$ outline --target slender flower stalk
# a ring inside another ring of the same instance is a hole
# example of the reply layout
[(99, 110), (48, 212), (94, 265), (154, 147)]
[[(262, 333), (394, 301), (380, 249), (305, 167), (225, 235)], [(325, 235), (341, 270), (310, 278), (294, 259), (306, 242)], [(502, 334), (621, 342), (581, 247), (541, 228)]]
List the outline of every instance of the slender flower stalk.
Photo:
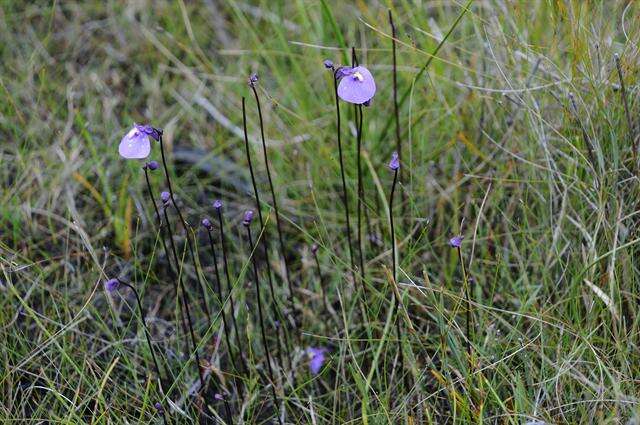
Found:
[(637, 151), (638, 146), (637, 143), (638, 139), (635, 137), (634, 130), (629, 107), (628, 102), (626, 89), (624, 79), (620, 62), (620, 58), (617, 52), (614, 56), (614, 58), (620, 83), (621, 98), (622, 98), (630, 138), (632, 142), (633, 156), (634, 167), (636, 167)]
[(463, 257), (461, 247), (463, 236), (454, 236), (449, 242), (451, 247), (455, 248), (457, 251), (463, 274), (463, 282), (467, 307), (466, 310), (466, 349), (470, 364), (471, 364), (471, 359), (472, 349), (471, 342), (472, 338), (471, 327), (471, 309), (470, 282), (469, 282)]
[[(252, 164), (248, 138), (245, 99), (243, 96), (242, 101), (243, 127), (245, 143), (245, 149), (253, 188), (260, 226), (262, 246), (264, 251), (269, 287), (272, 300), (272, 307), (274, 311), (274, 319), (283, 317), (274, 289), (272, 275), (271, 265), (270, 261), (267, 235), (268, 235), (267, 231), (261, 210), (261, 205), (254, 172)], [(283, 365), (282, 357), (279, 337), (277, 346), (278, 356)], [(289, 363), (291, 364), (290, 351), (288, 348)], [(289, 346), (288, 340), (286, 345)]]
[(228, 262), (226, 251), (226, 241), (224, 231), (224, 225), (222, 209), (222, 203), (220, 200), (216, 200), (213, 205), (215, 210), (216, 210), (219, 224), (220, 234), (220, 240), (223, 262), (223, 267), (226, 279), (227, 287), (229, 298), (232, 322), (236, 335), (236, 339), (239, 351), (240, 363), (242, 367), (242, 373), (247, 373), (248, 369), (245, 362), (241, 341), (241, 336), (239, 332), (235, 315), (235, 306)]
[(342, 200), (345, 213), (347, 239), (349, 252), (352, 278), (355, 285), (355, 265), (353, 248), (348, 200), (348, 194), (346, 182), (345, 171), (341, 138), (341, 124), (340, 105), (338, 93), (338, 72), (341, 68), (335, 68), (331, 61), (325, 60), (325, 67), (332, 70), (333, 75), (334, 91), (336, 110), (336, 129), (340, 168), (342, 184)]
[[(182, 296), (183, 305), (186, 316), (189, 329), (193, 352), (195, 357), (198, 375), (202, 390), (205, 386), (203, 374), (201, 368), (201, 363), (198, 351), (198, 345), (193, 327), (193, 324), (189, 307), (189, 296), (184, 284), (179, 266), (177, 266), (178, 278), (179, 285)], [(169, 197), (163, 196), (166, 201), (163, 200), (164, 204), (162, 208), (169, 236), (170, 245), (174, 260), (174, 264), (179, 265), (179, 259), (177, 253), (177, 251), (173, 237), (173, 233), (167, 212)]]
[(318, 249), (319, 248), (317, 244), (312, 244), (311, 251), (313, 255), (317, 273), (319, 285), (320, 286), (322, 299), (325, 312), (327, 315), (329, 312), (327, 298), (322, 275), (320, 264), (317, 253)]
[(211, 322), (211, 318), (207, 303), (206, 295), (204, 289), (198, 270), (197, 263), (192, 244), (190, 234), (190, 227), (184, 218), (181, 211), (176, 202), (167, 165), (162, 134), (160, 131), (159, 138), (159, 142), (161, 150), (161, 156), (166, 180), (169, 192), (171, 202), (175, 209), (182, 225), (186, 233), (185, 237), (191, 260), (194, 266), (197, 282), (203, 302), (202, 303), (203, 309), (209, 323)]
[[(394, 110), (395, 126), (396, 146), (396, 150), (399, 160), (402, 160), (402, 151), (401, 134), (399, 112), (397, 93), (397, 66), (396, 43), (396, 28), (394, 24), (393, 17), (391, 10), (389, 9), (388, 13), (390, 26), (392, 31), (392, 48), (393, 70), (392, 74), (393, 88), (393, 96)], [(402, 171), (399, 171), (399, 178), (401, 182)]]
[[(399, 156), (397, 152), (393, 152), (389, 167), (394, 172), (394, 176), (389, 197), (389, 216), (391, 236), (392, 258), (392, 267), (393, 285), (397, 287), (398, 283), (397, 278), (397, 258), (393, 207), (394, 195), (399, 173), (400, 165)], [(404, 356), (402, 342), (402, 334), (399, 316), (396, 321), (396, 329), (398, 341), (398, 346), (401, 369), (402, 371), (404, 368)], [(393, 292), (395, 298), (393, 315), (396, 315), (401, 301), (395, 288)]]
[[(249, 85), (253, 93), (256, 102), (258, 113), (261, 139), (263, 151), (263, 156), (269, 185), (273, 203), (276, 220), (276, 225), (281, 253), (284, 262), (285, 276), (289, 291), (288, 298), (290, 306), (291, 314), (295, 313), (293, 294), (293, 288), (290, 276), (289, 266), (286, 253), (282, 231), (280, 217), (277, 200), (271, 175), (267, 153), (267, 149), (265, 140), (263, 119), (259, 97), (256, 87), (257, 79), (257, 75), (253, 74), (249, 80)], [(293, 324), (297, 328), (294, 317)]]
[(209, 219), (207, 218), (202, 220), (202, 226), (206, 229), (207, 233), (212, 256), (214, 267), (214, 272), (216, 280), (216, 290), (220, 304), (220, 313), (222, 317), (223, 325), (223, 330), (230, 359), (235, 370), (239, 370), (237, 366), (230, 341), (229, 332), (229, 327), (227, 323), (226, 315), (224, 306), (225, 306), (224, 300), (221, 287), (222, 283), (220, 277), (218, 266), (217, 256), (212, 233), (213, 225)]
[(357, 201), (357, 242), (358, 246), (360, 271), (363, 287), (365, 288), (364, 280), (365, 278), (365, 272), (362, 235), (362, 208), (364, 193), (361, 162), (362, 152), (362, 140), (363, 118), (363, 114), (362, 105), (356, 105), (357, 139), (357, 190), (358, 194)]
[(268, 374), (271, 385), (271, 390), (274, 406), (279, 421), (282, 425), (282, 422), (278, 413), (278, 399), (275, 390), (275, 382), (271, 362), (270, 350), (266, 334), (262, 308), (261, 294), (258, 279), (258, 270), (256, 258), (253, 254), (254, 249), (254, 245), (251, 232), (250, 225), (253, 218), (253, 211), (250, 210), (245, 212), (243, 224), (246, 229), (247, 236), (253, 269), (253, 276), (256, 292), (259, 319), (262, 339), (266, 357)]
[[(149, 170), (154, 170), (158, 168), (152, 164), (156, 161), (151, 161), (143, 167), (148, 194), (154, 209), (155, 215), (157, 220), (158, 230), (163, 233), (160, 238), (167, 261), (169, 272), (172, 277), (171, 282), (174, 289), (175, 297), (178, 297), (178, 286), (177, 281), (178, 273), (173, 267), (170, 258), (170, 252), (167, 246), (166, 239), (171, 237), (166, 226), (162, 226), (162, 219), (153, 195), (153, 191), (151, 185), (149, 177)], [(178, 307), (183, 331), (186, 335), (188, 331), (185, 314), (181, 306), (178, 303)]]
[[(104, 285), (106, 290), (110, 292), (117, 290), (120, 285), (122, 285), (128, 288), (133, 292), (136, 299), (138, 309), (140, 316), (140, 321), (143, 327), (144, 332), (149, 350), (150, 350), (154, 365), (155, 370), (158, 376), (159, 385), (163, 396), (167, 396), (163, 386), (163, 379), (160, 367), (152, 345), (149, 331), (146, 322), (146, 315), (143, 307), (142, 306), (141, 299), (138, 292), (134, 286), (118, 278), (107, 280)], [(167, 424), (167, 420), (164, 409), (157, 409), (162, 415), (164, 423)]]

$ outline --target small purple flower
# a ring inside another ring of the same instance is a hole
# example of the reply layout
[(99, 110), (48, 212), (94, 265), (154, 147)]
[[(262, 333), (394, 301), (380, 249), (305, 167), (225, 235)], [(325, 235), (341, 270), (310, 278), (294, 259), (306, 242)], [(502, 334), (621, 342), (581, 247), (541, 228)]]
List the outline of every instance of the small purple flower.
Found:
[(325, 68), (329, 69), (333, 69), (334, 67), (334, 63), (330, 60), (328, 59), (323, 61)]
[(311, 372), (315, 375), (319, 373), (326, 360), (326, 356), (327, 348), (320, 348), (310, 347), (307, 349), (307, 353), (310, 357), (309, 365)]
[(459, 235), (452, 237), (449, 241), (450, 246), (454, 248), (460, 248), (464, 237), (465, 236)]
[(165, 410), (160, 402), (156, 402), (154, 405), (155, 409), (160, 413), (161, 413)]
[(159, 168), (159, 164), (158, 162), (153, 160), (146, 163), (145, 166), (147, 168), (150, 170), (156, 170)]
[(314, 254), (316, 254), (319, 248), (318, 244), (314, 244), (316, 243), (312, 244), (311, 248), (311, 252)]
[(155, 128), (150, 125), (144, 125), (134, 124), (135, 127), (141, 132), (153, 138), (154, 140), (159, 141), (163, 131)]
[(120, 282), (117, 278), (113, 278), (104, 282), (104, 286), (106, 291), (109, 292), (113, 292), (117, 290), (120, 284)]
[(142, 159), (147, 157), (150, 153), (151, 146), (148, 134), (140, 130), (136, 124), (121, 140), (119, 147), (119, 153), (123, 158), (130, 159)]
[(398, 170), (400, 167), (400, 163), (398, 155), (398, 153), (394, 151), (391, 156), (391, 159), (388, 166), (389, 166), (390, 169), (394, 171)]
[(213, 202), (213, 206), (216, 210), (220, 210), (222, 208), (223, 204), (221, 200), (218, 199)]
[(214, 394), (214, 399), (220, 401), (224, 400), (224, 398), (221, 394), (217, 393)]
[(344, 101), (355, 104), (363, 104), (370, 101), (376, 93), (376, 85), (372, 75), (368, 69), (362, 66), (358, 66), (353, 68), (342, 68), (337, 73), (336, 77), (341, 79), (338, 87), (338, 96)]
[(250, 225), (253, 218), (254, 214), (253, 210), (248, 210), (244, 212), (243, 224), (244, 226), (248, 226)]
[(167, 191), (163, 191), (160, 196), (161, 200), (164, 204), (167, 204), (169, 202), (170, 198), (170, 193)]
[(258, 77), (257, 73), (253, 73), (249, 76), (248, 81), (249, 86), (253, 87), (258, 81), (259, 78)]
[(211, 222), (209, 218), (204, 218), (201, 222), (202, 226), (206, 228), (208, 230), (212, 230), (213, 228), (212, 222)]

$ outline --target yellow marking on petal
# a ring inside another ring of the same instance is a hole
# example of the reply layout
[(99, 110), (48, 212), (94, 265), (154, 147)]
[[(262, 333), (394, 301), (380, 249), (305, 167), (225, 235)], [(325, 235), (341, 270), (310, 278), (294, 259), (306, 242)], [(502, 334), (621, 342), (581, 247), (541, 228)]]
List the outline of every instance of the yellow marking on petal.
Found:
[(359, 81), (364, 81), (364, 79), (363, 75), (359, 72), (355, 72), (353, 75), (355, 79), (357, 79)]

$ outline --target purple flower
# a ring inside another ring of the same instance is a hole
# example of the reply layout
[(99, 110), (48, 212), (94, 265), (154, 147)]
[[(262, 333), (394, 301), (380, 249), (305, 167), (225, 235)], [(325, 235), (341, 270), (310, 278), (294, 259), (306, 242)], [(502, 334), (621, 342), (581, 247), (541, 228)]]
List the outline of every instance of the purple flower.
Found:
[(119, 154), (126, 159), (142, 159), (147, 157), (150, 153), (151, 146), (150, 144), (149, 135), (138, 128), (138, 124), (134, 126), (121, 140), (119, 147)]
[(464, 237), (465, 236), (459, 235), (452, 237), (449, 241), (450, 246), (454, 248), (460, 248)]
[(326, 356), (327, 348), (320, 348), (310, 347), (307, 349), (307, 353), (310, 357), (309, 366), (311, 371), (314, 375), (319, 373), (326, 360)]
[(248, 210), (244, 212), (243, 225), (248, 226), (249, 226), (253, 218), (254, 214), (253, 210)]
[(218, 199), (213, 202), (213, 206), (216, 210), (220, 210), (221, 209), (223, 205), (222, 201)]
[(165, 410), (160, 402), (156, 402), (154, 405), (155, 409), (160, 413), (161, 413)]
[(213, 228), (212, 222), (208, 218), (204, 218), (201, 222), (202, 226), (206, 228), (208, 230), (212, 230)]
[(120, 282), (117, 278), (113, 278), (104, 282), (104, 286), (106, 291), (108, 292), (112, 292), (117, 290), (120, 284)]
[(253, 87), (258, 81), (258, 75), (255, 73), (253, 73), (249, 76), (248, 81), (249, 86)]
[(214, 394), (214, 399), (217, 400), (221, 401), (225, 399), (224, 398), (221, 394), (217, 393)]
[(167, 191), (162, 191), (160, 197), (161, 199), (164, 204), (166, 204), (169, 202), (170, 198), (170, 193)]
[(391, 156), (391, 159), (388, 166), (389, 166), (390, 169), (394, 171), (398, 170), (400, 167), (400, 163), (398, 155), (398, 153), (394, 151)]
[(353, 68), (342, 68), (337, 73), (337, 78), (341, 78), (338, 88), (338, 96), (344, 101), (355, 104), (363, 104), (370, 101), (376, 93), (376, 85), (372, 75), (368, 69), (362, 66), (358, 66)]
[(316, 254), (319, 248), (318, 244), (314, 244), (316, 243), (312, 244), (311, 248), (311, 252), (314, 254)]
[(149, 169), (150, 170), (157, 170), (159, 167), (159, 165), (157, 161), (150, 161), (145, 164), (145, 167)]
[(328, 59), (323, 61), (325, 68), (329, 69), (333, 69), (334, 67), (334, 65), (332, 61)]
[(141, 132), (153, 138), (154, 140), (159, 141), (161, 136), (164, 132), (160, 129), (155, 128), (150, 125), (144, 125), (134, 124), (135, 127)]

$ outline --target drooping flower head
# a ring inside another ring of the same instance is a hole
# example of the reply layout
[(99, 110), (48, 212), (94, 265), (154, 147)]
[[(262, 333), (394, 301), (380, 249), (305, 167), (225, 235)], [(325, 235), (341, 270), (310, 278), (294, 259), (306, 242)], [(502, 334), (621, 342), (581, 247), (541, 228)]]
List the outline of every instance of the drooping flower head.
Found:
[(159, 164), (157, 161), (153, 160), (148, 162), (147, 162), (144, 167), (149, 169), (150, 170), (156, 170), (159, 168)]
[(395, 171), (399, 169), (400, 167), (400, 163), (398, 155), (398, 153), (394, 151), (391, 156), (391, 159), (388, 166), (393, 171)]
[(155, 409), (160, 413), (161, 413), (165, 410), (160, 402), (156, 402), (154, 405)]
[(206, 229), (208, 230), (212, 230), (213, 228), (212, 222), (211, 222), (209, 218), (204, 218), (201, 222), (202, 226)]
[(328, 60), (324, 60), (323, 65), (324, 63), (325, 68), (330, 69), (334, 69), (334, 64), (331, 60), (327, 59)]
[(258, 77), (257, 73), (253, 73), (249, 76), (248, 81), (249, 86), (253, 87), (258, 81), (259, 77)]
[(117, 290), (120, 284), (120, 282), (117, 278), (113, 278), (104, 282), (104, 287), (107, 292), (113, 292)]
[(146, 125), (134, 124), (134, 127), (139, 131), (147, 135), (157, 141), (159, 141), (163, 133), (163, 131), (150, 125)]
[(168, 204), (168, 203), (170, 199), (170, 193), (167, 191), (163, 191), (160, 196), (161, 200), (165, 205)]
[(213, 206), (216, 210), (220, 210), (222, 208), (223, 204), (221, 200), (218, 199), (213, 202)]
[(126, 159), (142, 159), (147, 157), (150, 153), (151, 146), (148, 134), (138, 129), (137, 125), (134, 126), (121, 140), (119, 147), (119, 154)]
[(314, 254), (316, 254), (319, 248), (318, 244), (314, 243), (315, 244), (312, 244), (311, 248), (311, 252)]
[(367, 104), (374, 96), (376, 92), (376, 85), (373, 77), (369, 70), (362, 66), (357, 66), (352, 68), (346, 67), (340, 68), (336, 73), (336, 78), (341, 79), (338, 88), (338, 96), (344, 101), (355, 104)]
[(459, 235), (452, 237), (449, 241), (450, 246), (454, 248), (460, 248), (464, 237), (465, 236)]
[(248, 210), (244, 212), (243, 223), (244, 226), (248, 226), (250, 225), (252, 220), (253, 220), (254, 213), (253, 210)]
[(311, 372), (315, 375), (319, 373), (326, 360), (326, 355), (327, 349), (322, 347), (318, 348), (314, 347), (310, 347), (307, 349), (307, 353), (310, 357), (309, 366)]

